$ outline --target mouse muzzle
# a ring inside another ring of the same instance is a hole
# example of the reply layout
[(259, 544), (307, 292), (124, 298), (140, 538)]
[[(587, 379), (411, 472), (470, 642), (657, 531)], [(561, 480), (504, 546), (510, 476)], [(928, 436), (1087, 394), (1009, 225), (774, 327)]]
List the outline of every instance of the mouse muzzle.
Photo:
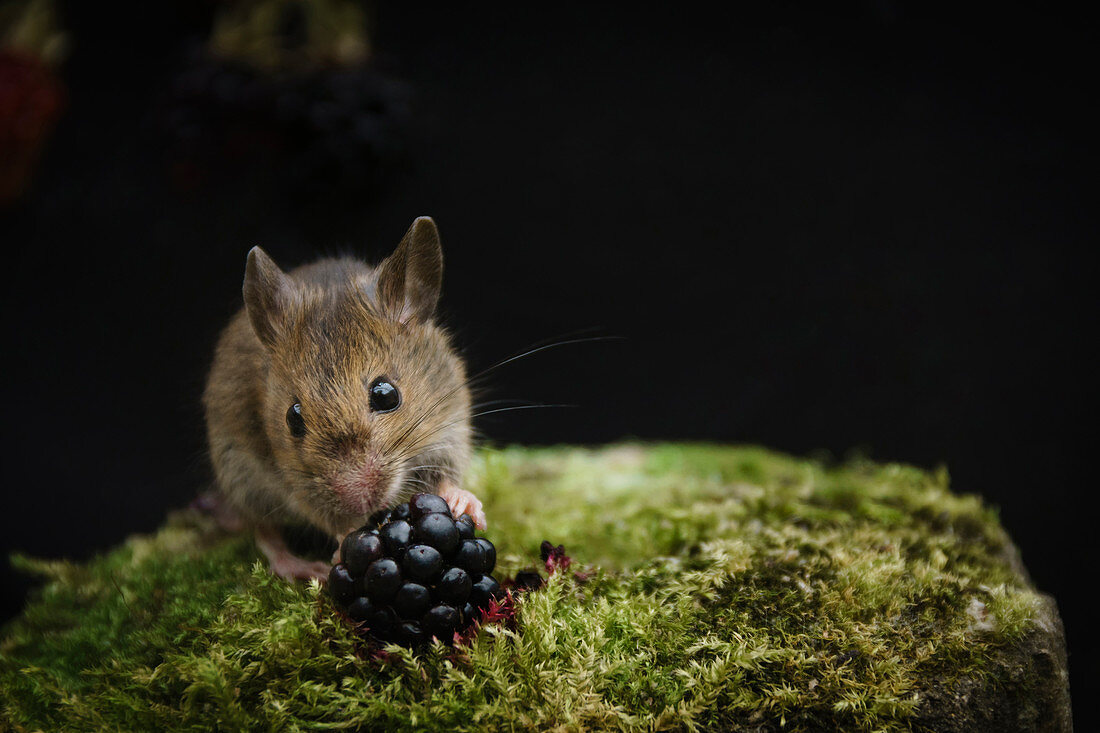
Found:
[(344, 513), (355, 516), (368, 514), (380, 507), (386, 496), (392, 477), (375, 455), (368, 455), (364, 460), (346, 468), (332, 476), (330, 484), (338, 506)]

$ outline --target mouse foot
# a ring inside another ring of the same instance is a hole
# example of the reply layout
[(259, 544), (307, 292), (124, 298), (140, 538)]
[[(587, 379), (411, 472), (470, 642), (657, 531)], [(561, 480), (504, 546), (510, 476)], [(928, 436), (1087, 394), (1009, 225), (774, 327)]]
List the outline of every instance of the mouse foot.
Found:
[(287, 580), (307, 580), (315, 578), (323, 582), (327, 579), (331, 567), (328, 563), (303, 559), (293, 554), (277, 528), (264, 526), (256, 529), (255, 538), (258, 547), (268, 560), (270, 571), (275, 575)]
[(449, 480), (443, 480), (439, 488), (439, 496), (446, 500), (451, 509), (453, 515), (457, 517), (463, 514), (469, 514), (474, 521), (476, 527), (483, 530), (487, 528), (486, 518), (481, 501), (472, 493), (459, 487)]

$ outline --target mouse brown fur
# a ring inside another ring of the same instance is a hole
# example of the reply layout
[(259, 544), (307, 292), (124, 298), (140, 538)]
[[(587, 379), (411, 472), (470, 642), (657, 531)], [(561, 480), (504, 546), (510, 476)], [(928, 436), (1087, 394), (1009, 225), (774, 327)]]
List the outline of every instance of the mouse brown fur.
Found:
[[(285, 273), (258, 246), (249, 253), (243, 290), (245, 304), (220, 335), (203, 397), (210, 454), (217, 486), (218, 512), (227, 526), (251, 527), (274, 572), (285, 577), (325, 577), (329, 565), (295, 558), (282, 541), (278, 527), (306, 522), (337, 539), (365, 522), (371, 513), (419, 490), (444, 495), (456, 513), (469, 512), (483, 528), (486, 521), (479, 500), (460, 486), (471, 455), (470, 396), (464, 364), (434, 316), (442, 279), (442, 255), (436, 226), (429, 217), (417, 218), (393, 254), (374, 268), (352, 257), (323, 259)], [(377, 410), (369, 389), (379, 380), (396, 388), (400, 404), (393, 410)]]

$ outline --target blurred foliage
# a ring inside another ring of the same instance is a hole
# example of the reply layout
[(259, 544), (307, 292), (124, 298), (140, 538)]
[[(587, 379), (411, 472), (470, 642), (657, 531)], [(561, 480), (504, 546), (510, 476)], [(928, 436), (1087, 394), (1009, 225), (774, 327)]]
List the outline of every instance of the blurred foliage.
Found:
[(68, 50), (68, 35), (60, 29), (59, 16), (53, 0), (8, 0), (0, 5), (0, 49), (11, 51), (31, 56), (50, 66), (58, 66), (64, 59)]
[(354, 66), (368, 61), (371, 50), (367, 14), (361, 2), (349, 0), (240, 0), (226, 5), (216, 18), (209, 42), (209, 51), (220, 59), (244, 63), (262, 70), (304, 70), (334, 66)]

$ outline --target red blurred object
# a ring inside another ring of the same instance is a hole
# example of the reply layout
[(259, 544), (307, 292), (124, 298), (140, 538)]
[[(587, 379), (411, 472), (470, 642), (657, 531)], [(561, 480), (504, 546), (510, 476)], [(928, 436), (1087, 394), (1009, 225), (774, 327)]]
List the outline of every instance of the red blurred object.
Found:
[(44, 146), (65, 105), (65, 89), (61, 82), (45, 64), (33, 56), (8, 50), (0, 50), (0, 205), (11, 204), (26, 190)]

